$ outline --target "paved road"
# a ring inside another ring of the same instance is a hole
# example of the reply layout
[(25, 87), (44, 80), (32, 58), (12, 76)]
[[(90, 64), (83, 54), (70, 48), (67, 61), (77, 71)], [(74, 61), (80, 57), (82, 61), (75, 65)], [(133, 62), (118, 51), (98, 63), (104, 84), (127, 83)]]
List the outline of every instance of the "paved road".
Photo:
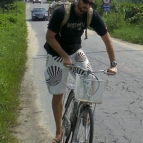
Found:
[[(143, 46), (131, 44), (117, 40), (113, 39), (117, 61), (118, 61), (118, 73), (115, 77), (110, 77), (104, 76), (104, 78), (109, 78), (110, 82), (106, 92), (103, 99), (103, 104), (97, 105), (95, 115), (95, 128), (94, 143), (143, 143), (143, 72), (142, 68), (143, 62)], [(37, 94), (37, 102), (40, 110), (42, 111), (40, 124), (44, 126), (50, 132), (53, 137), (55, 130), (53, 115), (51, 111), (51, 95), (49, 94), (45, 84), (44, 77), (45, 64), (46, 56), (46, 52), (43, 47), (45, 41), (45, 37), (48, 21), (31, 21), (30, 12), (31, 14), (32, 7), (43, 6), (48, 9), (48, 5), (43, 3), (41, 4), (34, 4), (28, 3), (27, 6), (26, 18), (29, 31), (33, 40), (32, 50), (34, 56), (31, 57), (33, 69), (32, 71), (33, 75), (34, 82)], [(96, 33), (90, 32), (88, 35), (89, 40), (84, 40), (84, 34), (82, 38), (83, 48), (91, 63), (93, 69), (103, 69), (108, 68), (109, 64), (109, 60), (103, 43), (99, 36), (96, 35)]]

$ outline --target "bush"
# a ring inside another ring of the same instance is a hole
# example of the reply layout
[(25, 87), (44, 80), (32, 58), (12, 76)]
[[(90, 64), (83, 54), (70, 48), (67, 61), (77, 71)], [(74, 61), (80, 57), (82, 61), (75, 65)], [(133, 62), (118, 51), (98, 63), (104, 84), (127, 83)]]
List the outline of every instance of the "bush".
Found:
[(102, 17), (103, 13), (102, 6), (102, 1), (100, 0), (95, 0), (95, 4), (92, 6), (94, 10), (95, 9)]
[(121, 15), (117, 13), (108, 13), (108, 14), (104, 16), (104, 20), (109, 32), (112, 32), (116, 29), (118, 29), (124, 26), (125, 24), (125, 22), (123, 20), (124, 17)]
[(125, 4), (121, 4), (120, 6), (121, 7), (119, 8), (124, 10), (124, 14), (123, 12), (125, 18), (124, 19), (126, 22), (134, 24), (137, 24), (143, 21), (143, 5), (137, 4), (123, 3)]
[(8, 19), (10, 22), (15, 23), (17, 22), (17, 17), (15, 16), (10, 16)]

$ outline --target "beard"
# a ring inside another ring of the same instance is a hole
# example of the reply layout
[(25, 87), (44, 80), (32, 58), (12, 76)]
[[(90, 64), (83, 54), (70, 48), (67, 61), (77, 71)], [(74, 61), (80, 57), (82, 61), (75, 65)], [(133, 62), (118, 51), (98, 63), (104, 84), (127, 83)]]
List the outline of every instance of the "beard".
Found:
[(84, 14), (88, 9), (85, 7), (82, 8), (80, 4), (80, 0), (78, 3), (78, 8), (81, 13)]

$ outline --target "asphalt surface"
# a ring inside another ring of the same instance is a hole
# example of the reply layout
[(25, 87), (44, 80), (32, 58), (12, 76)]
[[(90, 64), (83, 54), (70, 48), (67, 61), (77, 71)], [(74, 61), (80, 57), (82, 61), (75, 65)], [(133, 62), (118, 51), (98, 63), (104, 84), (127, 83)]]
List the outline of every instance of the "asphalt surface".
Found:
[[(105, 79), (109, 79), (109, 84), (105, 93), (102, 104), (97, 104), (95, 112), (95, 122), (94, 129), (95, 127), (94, 136), (94, 143), (143, 143), (143, 72), (142, 68), (143, 62), (143, 46), (127, 43), (119, 40), (113, 39), (116, 57), (118, 64), (118, 72), (116, 76), (111, 77), (104, 75), (99, 75)], [(31, 21), (31, 11), (33, 7), (41, 6), (48, 9), (48, 5), (43, 2), (42, 4), (35, 4), (29, 3), (27, 4), (26, 17), (28, 28), (30, 29), (29, 32), (34, 32), (33, 49), (35, 52), (34, 56), (31, 57), (32, 63), (32, 71), (34, 81), (34, 85), (36, 89), (37, 95), (37, 102), (38, 106), (41, 111), (41, 119), (40, 124), (46, 128), (48, 132), (50, 132), (53, 137), (55, 134), (55, 128), (52, 110), (51, 107), (51, 102), (52, 96), (48, 92), (45, 82), (44, 77), (44, 73), (46, 61), (46, 52), (43, 47), (45, 41), (45, 33), (46, 35), (48, 21)], [(94, 32), (89, 32), (87, 40), (84, 40), (84, 34), (82, 40), (83, 49), (85, 52), (92, 66), (93, 70), (101, 69), (105, 69), (109, 67), (109, 59), (104, 45), (100, 37)]]

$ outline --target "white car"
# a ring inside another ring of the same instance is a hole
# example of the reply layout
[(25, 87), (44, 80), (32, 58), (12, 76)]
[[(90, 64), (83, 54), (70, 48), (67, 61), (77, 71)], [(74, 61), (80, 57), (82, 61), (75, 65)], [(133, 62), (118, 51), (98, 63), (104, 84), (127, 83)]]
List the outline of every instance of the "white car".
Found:
[(41, 5), (41, 0), (33, 0), (33, 4), (36, 3), (40, 3)]

